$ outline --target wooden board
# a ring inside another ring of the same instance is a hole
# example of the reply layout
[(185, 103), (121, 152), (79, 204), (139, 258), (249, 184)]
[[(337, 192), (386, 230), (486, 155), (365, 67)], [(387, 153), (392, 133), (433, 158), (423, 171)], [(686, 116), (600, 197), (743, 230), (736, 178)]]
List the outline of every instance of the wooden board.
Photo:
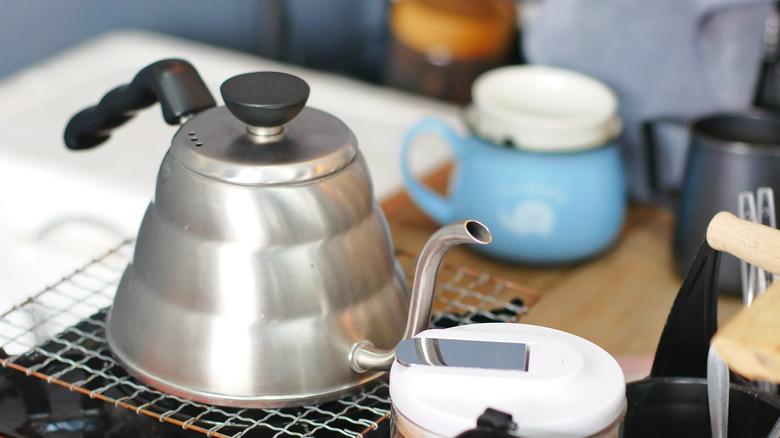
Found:
[[(653, 354), (669, 310), (681, 283), (673, 269), (670, 243), (673, 219), (669, 212), (648, 205), (634, 205), (630, 209), (624, 228), (617, 242), (610, 250), (596, 258), (576, 265), (553, 268), (535, 268), (498, 261), (459, 247), (446, 257), (448, 262), (471, 267), (534, 289), (540, 298), (523, 322), (553, 327), (570, 332), (591, 340), (616, 356)], [(410, 252), (418, 252), (437, 225), (414, 205), (405, 192), (399, 192), (382, 203), (393, 233), (396, 246)], [(719, 315), (722, 320), (734, 314), (741, 305), (739, 298), (723, 297), (719, 301)], [(430, 175), (424, 182), (441, 193), (446, 185), (449, 167), (445, 167)]]

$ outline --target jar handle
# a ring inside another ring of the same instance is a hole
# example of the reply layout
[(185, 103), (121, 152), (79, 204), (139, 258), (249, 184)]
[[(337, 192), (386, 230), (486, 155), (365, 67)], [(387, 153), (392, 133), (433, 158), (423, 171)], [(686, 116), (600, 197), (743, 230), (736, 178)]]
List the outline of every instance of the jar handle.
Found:
[(416, 139), (420, 136), (428, 134), (442, 137), (454, 152), (457, 161), (463, 158), (464, 151), (462, 146), (463, 138), (443, 121), (432, 118), (427, 118), (420, 121), (407, 132), (403, 142), (401, 154), (401, 169), (404, 183), (411, 198), (422, 210), (440, 224), (451, 222), (454, 218), (455, 214), (450, 200), (432, 191), (416, 179), (410, 167), (410, 153)]

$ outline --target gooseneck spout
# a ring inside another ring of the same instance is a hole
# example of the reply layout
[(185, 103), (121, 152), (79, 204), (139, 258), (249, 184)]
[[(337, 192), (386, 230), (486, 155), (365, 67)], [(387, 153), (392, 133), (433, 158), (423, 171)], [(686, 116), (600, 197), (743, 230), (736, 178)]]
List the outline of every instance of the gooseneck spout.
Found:
[[(442, 259), (447, 252), (455, 246), (468, 243), (485, 245), (491, 242), (492, 238), (489, 228), (475, 220), (466, 221), (450, 224), (441, 228), (431, 236), (420, 253), (416, 265), (408, 316), (402, 340), (409, 338), (426, 329), (429, 325), (433, 294), (437, 273)], [(355, 372), (363, 372), (371, 370), (380, 371), (389, 370), (395, 358), (395, 350), (384, 350), (375, 348), (369, 341), (363, 341), (355, 344), (350, 352), (350, 364)]]

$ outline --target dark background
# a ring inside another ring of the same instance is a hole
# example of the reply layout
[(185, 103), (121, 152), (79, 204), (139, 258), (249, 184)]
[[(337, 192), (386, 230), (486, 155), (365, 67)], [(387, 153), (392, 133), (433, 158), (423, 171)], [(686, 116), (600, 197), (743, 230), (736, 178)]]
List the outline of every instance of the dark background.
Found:
[(126, 1), (80, 0), (55, 1), (47, 0), (15, 0), (2, 2), (0, 12), (0, 78), (95, 35), (119, 28), (137, 28), (160, 32), (321, 69), (340, 72), (370, 80), (376, 80), (384, 33), (388, 0), (336, 0), (318, 1), (296, 0), (235, 0), (225, 1), (203, 0), (140, 0)]

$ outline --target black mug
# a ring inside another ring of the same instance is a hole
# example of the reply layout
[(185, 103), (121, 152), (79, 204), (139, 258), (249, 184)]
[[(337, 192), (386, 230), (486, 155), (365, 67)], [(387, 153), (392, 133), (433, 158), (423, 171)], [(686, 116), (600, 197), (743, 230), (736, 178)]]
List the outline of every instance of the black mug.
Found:
[[(738, 212), (738, 194), (743, 191), (755, 192), (758, 187), (772, 187), (776, 193), (780, 193), (780, 114), (761, 110), (752, 110), (747, 112), (713, 114), (688, 122), (678, 118), (664, 117), (646, 121), (643, 127), (645, 139), (650, 186), (659, 196), (669, 198), (675, 205), (676, 221), (673, 244), (675, 269), (681, 275), (687, 272), (705, 235), (708, 222), (719, 211)], [(668, 123), (686, 126), (690, 133), (690, 145), (688, 149), (683, 180), (678, 194), (662, 191), (658, 182), (658, 153), (655, 132), (658, 125)], [(741, 286), (738, 259), (727, 255), (723, 259), (720, 275), (721, 290), (730, 293), (739, 293)]]

